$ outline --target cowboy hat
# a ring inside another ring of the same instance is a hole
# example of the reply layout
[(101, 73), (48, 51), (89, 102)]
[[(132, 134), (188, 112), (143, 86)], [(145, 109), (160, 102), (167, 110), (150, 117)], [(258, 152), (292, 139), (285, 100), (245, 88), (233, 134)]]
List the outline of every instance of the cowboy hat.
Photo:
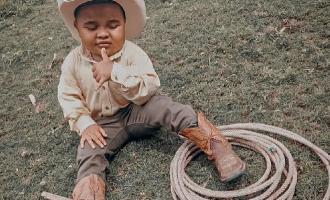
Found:
[[(144, 0), (113, 0), (121, 5), (125, 12), (126, 18), (126, 39), (130, 40), (138, 37), (143, 30), (145, 24), (146, 18), (146, 10)], [(65, 23), (72, 35), (76, 40), (81, 41), (77, 30), (74, 25), (75, 18), (74, 13), (75, 9), (80, 5), (91, 0), (57, 0), (60, 12)]]

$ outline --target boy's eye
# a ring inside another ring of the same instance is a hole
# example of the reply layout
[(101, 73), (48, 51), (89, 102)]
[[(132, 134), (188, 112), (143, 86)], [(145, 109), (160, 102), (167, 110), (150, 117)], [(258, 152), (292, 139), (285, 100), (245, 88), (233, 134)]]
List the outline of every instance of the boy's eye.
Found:
[(108, 25), (110, 29), (114, 29), (118, 27), (119, 25), (119, 23), (115, 22), (111, 22), (113, 23), (109, 23), (109, 25)]
[(85, 26), (85, 28), (92, 31), (97, 29), (97, 26), (95, 25), (87, 25), (89, 26)]
[(85, 25), (83, 27), (87, 29), (88, 30), (92, 31), (97, 29), (98, 24), (94, 22), (88, 22), (83, 24)]

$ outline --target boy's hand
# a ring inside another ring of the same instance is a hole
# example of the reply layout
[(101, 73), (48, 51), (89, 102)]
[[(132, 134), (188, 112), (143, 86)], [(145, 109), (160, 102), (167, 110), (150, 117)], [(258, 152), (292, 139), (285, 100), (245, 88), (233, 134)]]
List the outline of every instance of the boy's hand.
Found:
[(88, 128), (84, 130), (81, 136), (80, 142), (81, 148), (84, 148), (85, 143), (86, 139), (87, 141), (94, 150), (96, 146), (94, 145), (96, 144), (102, 148), (106, 145), (106, 142), (104, 138), (108, 137), (107, 136), (107, 135), (103, 129), (98, 125), (95, 124), (88, 127)]
[(92, 70), (94, 79), (97, 81), (97, 89), (99, 89), (103, 84), (105, 82), (109, 80), (111, 76), (113, 65), (113, 63), (109, 58), (104, 47), (101, 50), (102, 60), (101, 62), (94, 64)]

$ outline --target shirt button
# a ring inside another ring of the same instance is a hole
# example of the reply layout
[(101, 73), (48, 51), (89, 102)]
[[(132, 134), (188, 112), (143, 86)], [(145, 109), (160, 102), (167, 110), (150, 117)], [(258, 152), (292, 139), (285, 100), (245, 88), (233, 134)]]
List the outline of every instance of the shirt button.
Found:
[(107, 88), (104, 86), (102, 86), (102, 89), (105, 90)]
[(109, 107), (107, 106), (104, 108), (107, 110), (109, 110)]

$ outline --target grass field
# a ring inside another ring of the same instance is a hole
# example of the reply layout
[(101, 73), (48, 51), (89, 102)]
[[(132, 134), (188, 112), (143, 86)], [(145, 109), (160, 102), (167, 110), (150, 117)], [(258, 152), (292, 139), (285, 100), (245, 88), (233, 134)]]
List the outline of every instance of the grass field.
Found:
[[(183, 103), (192, 105), (196, 110), (205, 112), (209, 119), (218, 125), (242, 122), (258, 122), (278, 126), (298, 133), (330, 153), (330, 20), (330, 3), (326, 0), (294, 0), (290, 1), (252, 0), (241, 1), (237, 0), (150, 0), (146, 2), (148, 18), (145, 32), (136, 42), (148, 53), (161, 79), (161, 93), (166, 94)], [(22, 0), (18, 1), (0, 0), (0, 51), (1, 55), (0, 68), (1, 101), (0, 116), (0, 199), (41, 199), (40, 192), (45, 191), (69, 197), (73, 189), (77, 170), (75, 160), (79, 137), (74, 133), (70, 133), (68, 126), (64, 121), (57, 100), (57, 87), (61, 63), (69, 51), (77, 45), (66, 29), (58, 13), (56, 2), (49, 0)], [(112, 161), (108, 176), (108, 189), (107, 198), (112, 199), (171, 199), (169, 173), (170, 162), (182, 142), (176, 137), (163, 131), (155, 137), (130, 143), (123, 148)], [(306, 148), (294, 142), (279, 138), (289, 148), (296, 160), (299, 170), (298, 183), (294, 199), (314, 200), (323, 198), (329, 180), (325, 168), (317, 157)], [(202, 155), (195, 159), (187, 169), (190, 176), (198, 183), (207, 183), (207, 187), (217, 190), (241, 188), (259, 179), (264, 168), (264, 163), (260, 155), (243, 149), (237, 149), (239, 153), (248, 164), (248, 173), (239, 182), (229, 185), (220, 183), (213, 165)], [(29, 99), (28, 94), (33, 94), (39, 104), (38, 114)]]

